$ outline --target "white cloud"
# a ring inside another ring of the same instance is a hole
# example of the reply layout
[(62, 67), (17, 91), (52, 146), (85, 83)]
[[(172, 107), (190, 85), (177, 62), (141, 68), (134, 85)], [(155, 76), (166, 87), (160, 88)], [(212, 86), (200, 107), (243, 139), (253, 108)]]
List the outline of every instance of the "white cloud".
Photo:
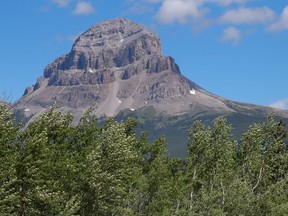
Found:
[[(153, 3), (157, 3), (162, 2), (162, 3), (158, 12), (156, 15), (157, 19), (162, 23), (169, 23), (178, 22), (183, 23), (187, 22), (190, 18), (203, 18), (211, 9), (211, 3), (222, 7), (226, 7), (232, 4), (242, 5), (248, 0), (144, 0), (147, 2)], [(258, 10), (264, 10), (260, 12), (266, 12), (268, 17), (271, 16), (271, 12), (274, 14), (270, 9), (266, 8), (255, 9), (255, 10), (250, 9), (244, 9), (249, 11), (250, 10), (253, 14), (255, 11), (259, 14)], [(230, 13), (224, 16), (231, 16), (231, 12), (232, 13), (238, 12), (231, 10)], [(242, 12), (246, 12), (245, 17), (247, 15), (247, 11), (239, 11), (242, 13), (237, 15), (243, 16)], [(224, 20), (230, 17), (223, 17)]]
[(74, 15), (85, 15), (90, 14), (95, 12), (95, 10), (92, 5), (91, 2), (81, 1), (79, 2), (78, 2), (74, 11), (73, 12)]
[(239, 43), (243, 36), (242, 32), (238, 29), (234, 27), (228, 27), (223, 30), (222, 40), (225, 41), (230, 41), (234, 43), (235, 44)]
[(71, 0), (52, 0), (52, 2), (56, 4), (60, 7), (65, 7), (69, 5)]
[(288, 6), (286, 6), (283, 11), (279, 19), (268, 28), (268, 30), (273, 31), (288, 30)]
[(238, 9), (226, 11), (220, 18), (220, 22), (224, 23), (237, 24), (257, 24), (261, 23), (264, 24), (273, 20), (275, 16), (274, 12), (269, 8), (268, 7), (256, 8), (255, 9), (249, 8), (244, 8), (242, 7)]
[(238, 4), (243, 4), (248, 0), (203, 0), (203, 1), (211, 3), (214, 3), (220, 5), (227, 6), (233, 4), (233, 3)]
[[(193, 2), (199, 5), (202, 5), (206, 3), (213, 3), (218, 5), (222, 5), (225, 6), (230, 5), (235, 3), (236, 4), (243, 4), (248, 0), (193, 0), (195, 1), (191, 0), (187, 0), (188, 2), (190, 2), (188, 1)], [(145, 0), (146, 2), (155, 3), (164, 2), (167, 0)], [(127, 0), (130, 1), (136, 1), (134, 0)], [(176, 0), (178, 1), (180, 0)]]
[(189, 18), (198, 18), (204, 15), (204, 10), (200, 9), (200, 5), (198, 0), (194, 1), (188, 0), (164, 0), (156, 16), (158, 20), (162, 23), (169, 23), (178, 22), (183, 23), (187, 22)]
[[(268, 7), (260, 7), (252, 8), (247, 6), (251, 0), (126, 0), (126, 3), (135, 5), (129, 9), (128, 13), (135, 13), (139, 14), (145, 11), (153, 12), (155, 8), (159, 8), (155, 16), (158, 22), (165, 24), (177, 23), (186, 24), (191, 24), (193, 32), (198, 32), (213, 26), (224, 26), (223, 33), (221, 39), (223, 41), (228, 41), (237, 44), (246, 36), (255, 33), (255, 29), (251, 29), (251, 25), (262, 25), (266, 27), (274, 21), (276, 16), (273, 10)], [(284, 24), (288, 23), (288, 11), (288, 5), (286, 10), (283, 12), (281, 20), (281, 24), (277, 24), (279, 28), (283, 28)], [(221, 10), (223, 12), (219, 16), (215, 15)], [(147, 8), (143, 7), (139, 7), (143, 3)], [(242, 25), (240, 30), (236, 25)], [(151, 5), (153, 5), (154, 9), (151, 9)], [(228, 27), (233, 26), (235, 27)], [(287, 25), (288, 30), (288, 24)]]
[(269, 105), (271, 107), (277, 108), (280, 109), (288, 109), (288, 98), (284, 98), (286, 99), (281, 99)]

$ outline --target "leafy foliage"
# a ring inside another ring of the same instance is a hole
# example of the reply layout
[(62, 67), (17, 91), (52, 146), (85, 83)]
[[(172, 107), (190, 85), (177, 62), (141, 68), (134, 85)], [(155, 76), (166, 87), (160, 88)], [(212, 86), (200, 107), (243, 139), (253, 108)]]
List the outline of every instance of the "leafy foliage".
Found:
[(165, 137), (160, 137), (150, 144), (145, 131), (137, 138), (134, 131), (137, 122), (131, 118), (124, 122), (117, 122), (112, 119), (107, 120), (103, 126), (97, 126), (97, 119), (88, 112), (84, 115), (77, 126), (72, 126), (73, 115), (55, 111), (54, 107), (21, 130), (16, 124), (15, 120), (5, 105), (0, 105), (0, 215), (13, 215), (17, 216), (32, 215), (98, 215), (189, 215), (288, 215), (288, 168), (287, 135), (283, 121), (276, 121), (271, 115), (265, 123), (252, 124), (239, 143), (233, 139), (232, 128), (223, 117), (218, 118), (211, 127), (197, 120), (189, 131), (187, 157), (183, 159), (171, 157), (168, 152)]

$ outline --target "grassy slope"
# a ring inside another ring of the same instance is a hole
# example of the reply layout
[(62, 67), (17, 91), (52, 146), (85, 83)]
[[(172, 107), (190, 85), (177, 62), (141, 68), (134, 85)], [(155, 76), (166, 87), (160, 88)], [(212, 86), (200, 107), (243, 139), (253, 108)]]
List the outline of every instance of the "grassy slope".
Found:
[[(227, 104), (237, 111), (228, 113), (213, 111), (204, 107), (191, 106), (191, 111), (185, 114), (176, 116), (167, 115), (159, 113), (152, 107), (144, 108), (136, 111), (126, 110), (119, 113), (115, 118), (115, 120), (120, 121), (125, 120), (130, 117), (134, 118), (139, 122), (136, 131), (137, 135), (144, 131), (148, 131), (148, 138), (151, 143), (162, 135), (165, 136), (170, 155), (176, 156), (184, 158), (186, 156), (188, 139), (188, 132), (196, 120), (201, 120), (204, 124), (212, 126), (215, 119), (221, 116), (225, 116), (227, 120), (233, 127), (233, 139), (240, 140), (242, 134), (246, 132), (249, 126), (255, 123), (263, 123), (271, 113), (271, 109), (251, 105), (248, 110), (246, 104), (232, 103), (233, 104)], [(22, 122), (24, 126), (31, 117), (25, 117), (23, 110), (14, 110), (14, 116), (17, 122)], [(275, 115), (276, 120), (282, 118), (287, 127), (288, 125), (288, 119), (287, 115), (283, 117), (284, 116)], [(100, 119), (100, 124), (103, 124), (103, 119)], [(244, 108), (240, 108), (242, 104)]]
[[(147, 131), (149, 136), (148, 137), (150, 142), (152, 142), (160, 136), (164, 135), (166, 139), (168, 145), (169, 153), (174, 156), (182, 157), (186, 157), (188, 138), (188, 130), (192, 127), (195, 120), (200, 120), (207, 125), (212, 126), (214, 121), (219, 117), (224, 115), (233, 128), (233, 139), (240, 140), (242, 134), (246, 132), (250, 125), (257, 123), (264, 123), (269, 115), (269, 113), (262, 109), (249, 111), (245, 110), (233, 113), (228, 113), (212, 112), (208, 110), (202, 110), (202, 112), (195, 115), (194, 111), (180, 116), (170, 116), (161, 114), (157, 114), (157, 113), (152, 107), (147, 108), (132, 112), (127, 110), (122, 112), (114, 118), (119, 121), (127, 119), (128, 117), (132, 117), (138, 120), (138, 125), (136, 129), (136, 133), (139, 134), (143, 131)], [(281, 118), (288, 126), (288, 118), (285, 118), (275, 115), (275, 119), (277, 120)]]

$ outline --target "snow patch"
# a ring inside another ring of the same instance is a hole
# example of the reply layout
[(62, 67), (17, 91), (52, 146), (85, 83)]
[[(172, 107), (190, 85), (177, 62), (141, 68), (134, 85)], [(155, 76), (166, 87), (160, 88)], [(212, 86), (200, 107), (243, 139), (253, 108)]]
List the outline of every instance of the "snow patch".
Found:
[(130, 109), (131, 111), (135, 111), (135, 109), (131, 108)]
[(191, 95), (195, 95), (196, 93), (195, 89), (191, 89), (190, 92)]
[(93, 71), (90, 67), (88, 70), (88, 72), (93, 73)]
[(121, 39), (120, 42), (121, 43), (125, 40), (123, 39)]
[(122, 101), (118, 99), (118, 103), (121, 104), (122, 102)]
[(30, 109), (24, 109), (25, 113), (26, 112), (30, 111)]

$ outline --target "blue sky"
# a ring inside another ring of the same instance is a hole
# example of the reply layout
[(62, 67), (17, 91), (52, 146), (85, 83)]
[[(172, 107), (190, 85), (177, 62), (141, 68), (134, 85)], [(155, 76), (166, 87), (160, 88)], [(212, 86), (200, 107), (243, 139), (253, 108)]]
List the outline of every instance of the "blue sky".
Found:
[(237, 101), (263, 105), (273, 105), (281, 108), (288, 109), (288, 2), (284, 0), (269, 1), (259, 0), (31, 0), (27, 1), (19, 0), (6, 0), (1, 2), (0, 13), (1, 41), (0, 64), (0, 93), (10, 94), (12, 102), (16, 100), (23, 94), (25, 87), (30, 86), (35, 83), (37, 78), (43, 74), (44, 67), (58, 57), (68, 52), (77, 36), (93, 25), (101, 21), (117, 17), (125, 17), (133, 20), (145, 26), (159, 35), (162, 41), (163, 54), (172, 56), (180, 67), (182, 74), (206, 89), (220, 96)]

